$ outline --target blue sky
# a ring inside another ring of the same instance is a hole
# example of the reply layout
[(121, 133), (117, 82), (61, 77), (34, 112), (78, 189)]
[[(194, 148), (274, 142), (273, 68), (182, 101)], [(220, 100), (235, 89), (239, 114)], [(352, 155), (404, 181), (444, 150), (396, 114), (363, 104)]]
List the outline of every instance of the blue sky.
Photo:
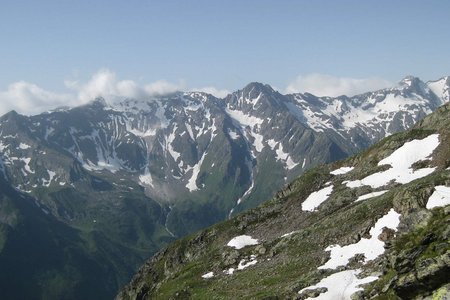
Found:
[(294, 84), (298, 76), (322, 75), (334, 78), (375, 79), (381, 82), (396, 82), (409, 73), (428, 81), (450, 74), (450, 41), (448, 33), (450, 29), (450, 1), (360, 1), (341, 0), (280, 1), (256, 0), (226, 1), (186, 1), (104, 0), (92, 1), (44, 0), (38, 1), (2, 0), (0, 4), (0, 34), (2, 41), (0, 49), (0, 91), (4, 95), (14, 83), (24, 82), (51, 94), (63, 93), (68, 97), (71, 92), (89, 84), (95, 74), (106, 71), (117, 81), (130, 80), (138, 86), (158, 82), (186, 89), (207, 87), (230, 91), (238, 89), (253, 81), (268, 83), (283, 91)]

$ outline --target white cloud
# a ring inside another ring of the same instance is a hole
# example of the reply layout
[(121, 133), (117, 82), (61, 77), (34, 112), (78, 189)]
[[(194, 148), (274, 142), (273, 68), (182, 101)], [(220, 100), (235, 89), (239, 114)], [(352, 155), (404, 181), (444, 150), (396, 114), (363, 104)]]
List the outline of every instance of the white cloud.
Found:
[(227, 96), (227, 95), (231, 93), (229, 90), (223, 89), (217, 89), (216, 87), (210, 86), (206, 86), (208, 87), (199, 88), (195, 88), (191, 89), (191, 91), (202, 92), (207, 93), (219, 98), (223, 98)]
[(317, 74), (301, 75), (299, 76), (287, 86), (286, 91), (288, 93), (308, 92), (317, 96), (337, 96), (344, 95), (351, 96), (370, 91), (372, 91), (393, 86), (392, 82), (376, 77), (364, 78), (360, 79), (341, 77), (336, 77), (329, 75), (315, 73)]
[(182, 80), (180, 80), (178, 84), (168, 82), (164, 80), (160, 80), (146, 85), (144, 87), (145, 92), (149, 95), (162, 95), (171, 93), (182, 90), (186, 88), (186, 83)]
[(115, 73), (109, 70), (105, 69), (95, 73), (87, 83), (83, 84), (76, 81), (65, 81), (66, 87), (70, 88), (77, 93), (77, 97), (82, 104), (101, 96), (113, 102), (117, 98), (139, 98), (145, 96), (146, 92), (133, 81), (131, 80), (118, 80)]
[(0, 115), (12, 110), (15, 110), (20, 113), (27, 114), (27, 115), (40, 113), (49, 109), (50, 108), (54, 108), (62, 106), (70, 106), (74, 104), (76, 99), (72, 94), (59, 94), (45, 90), (34, 84), (22, 81), (19, 81), (8, 86), (7, 91), (0, 91), (0, 99), (1, 103), (0, 108)]
[(9, 85), (5, 91), (0, 91), (0, 116), (8, 112), (8, 111), (15, 110), (19, 113), (27, 115), (37, 114), (52, 109), (63, 106), (69, 106), (71, 107), (84, 104), (100, 96), (111, 102), (125, 98), (136, 98), (136, 99), (171, 93), (178, 91), (187, 89), (185, 81), (181, 80), (177, 83), (172, 83), (165, 80), (160, 80), (150, 83), (141, 85), (132, 80), (119, 80), (114, 72), (106, 69), (102, 69), (96, 73), (86, 82), (82, 82), (74, 80), (65, 80), (64, 84), (67, 89), (66, 93), (57, 93), (46, 90), (34, 84), (22, 81), (17, 82)]

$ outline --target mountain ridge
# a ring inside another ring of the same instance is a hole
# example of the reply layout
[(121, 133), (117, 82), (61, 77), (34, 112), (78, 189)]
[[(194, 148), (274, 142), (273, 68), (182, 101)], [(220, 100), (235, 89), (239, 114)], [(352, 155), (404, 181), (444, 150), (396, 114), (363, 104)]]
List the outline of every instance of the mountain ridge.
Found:
[[(35, 206), (79, 233), (82, 243), (88, 244), (91, 248), (79, 247), (79, 254), (108, 266), (102, 278), (109, 278), (99, 290), (109, 294), (125, 283), (140, 263), (171, 241), (231, 217), (256, 206), (271, 198), (279, 189), (312, 167), (342, 159), (367, 147), (380, 138), (408, 128), (428, 112), (435, 110), (437, 98), (422, 89), (396, 88), (350, 97), (317, 97), (309, 94), (283, 95), (264, 84), (252, 83), (222, 99), (201, 92), (181, 92), (158, 97), (147, 101), (126, 99), (112, 104), (101, 98), (80, 107), (62, 109), (33, 116), (24, 116), (12, 111), (0, 118), (0, 165), (9, 185), (19, 193), (31, 197)], [(51, 286), (59, 298), (62, 290), (71, 288), (66, 281), (59, 287), (50, 283), (60, 276), (56, 273), (54, 278), (44, 276), (40, 284)], [(433, 89), (445, 92), (446, 83), (440, 81), (440, 86)], [(369, 105), (363, 109), (355, 104), (367, 101)], [(110, 251), (107, 247), (121, 249), (121, 255)], [(398, 105), (385, 107), (387, 99)], [(108, 260), (92, 254), (101, 252)], [(15, 235), (6, 235), (0, 239), (12, 239)], [(11, 271), (27, 273), (25, 268)]]

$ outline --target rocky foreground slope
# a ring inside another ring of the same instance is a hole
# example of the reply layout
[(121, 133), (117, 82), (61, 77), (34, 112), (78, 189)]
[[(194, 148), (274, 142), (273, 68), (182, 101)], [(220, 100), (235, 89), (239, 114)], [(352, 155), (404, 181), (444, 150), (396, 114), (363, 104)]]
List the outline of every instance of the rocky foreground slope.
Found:
[(450, 287), (450, 104), (446, 104), (420, 122), (411, 130), (388, 137), (360, 154), (340, 162), (314, 168), (288, 185), (270, 201), (257, 208), (178, 241), (163, 249), (143, 266), (131, 282), (122, 290), (116, 299), (329, 299), (352, 298), (405, 299), (448, 296)]

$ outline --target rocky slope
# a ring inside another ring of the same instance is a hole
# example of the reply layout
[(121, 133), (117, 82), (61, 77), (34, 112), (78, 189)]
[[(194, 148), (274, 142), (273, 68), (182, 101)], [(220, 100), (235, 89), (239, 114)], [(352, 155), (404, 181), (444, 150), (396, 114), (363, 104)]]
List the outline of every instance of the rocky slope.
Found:
[[(82, 244), (75, 252), (105, 266), (97, 276), (105, 279), (94, 298), (109, 298), (113, 290), (124, 284), (144, 260), (171, 241), (256, 206), (268, 199), (285, 184), (312, 167), (344, 158), (385, 136), (407, 128), (448, 99), (449, 78), (426, 84), (416, 78), (408, 77), (397, 87), (352, 97), (318, 97), (308, 94), (282, 95), (267, 85), (252, 83), (221, 100), (205, 93), (179, 93), (146, 100), (127, 99), (112, 104), (100, 98), (84, 106), (61, 109), (29, 117), (10, 112), (0, 118), (0, 166), (8, 186), (34, 203), (40, 213), (75, 231)], [(32, 280), (36, 284), (54, 288), (54, 298), (60, 298), (64, 290), (69, 291), (90, 274), (90, 269), (74, 263), (74, 272), (81, 275), (74, 278), (56, 271), (48, 275), (37, 274)], [(24, 234), (13, 231), (1, 237), (5, 242), (23, 238)], [(18, 274), (27, 274), (26, 269), (10, 269)], [(66, 249), (65, 242), (58, 243), (62, 249)], [(71, 291), (65, 297), (74, 298)], [(0, 246), (0, 257), (5, 254)], [(11, 224), (5, 223), (6, 228), (12, 228)], [(69, 256), (71, 251), (62, 251)]]
[(450, 222), (450, 104), (446, 104), (420, 122), (411, 130), (389, 136), (360, 154), (339, 162), (314, 168), (288, 185), (271, 200), (257, 208), (178, 241), (163, 249), (143, 266), (128, 286), (119, 294), (118, 299), (306, 299), (323, 299), (352, 298), (405, 299), (448, 296), (450, 292), (449, 278), (450, 264)]

